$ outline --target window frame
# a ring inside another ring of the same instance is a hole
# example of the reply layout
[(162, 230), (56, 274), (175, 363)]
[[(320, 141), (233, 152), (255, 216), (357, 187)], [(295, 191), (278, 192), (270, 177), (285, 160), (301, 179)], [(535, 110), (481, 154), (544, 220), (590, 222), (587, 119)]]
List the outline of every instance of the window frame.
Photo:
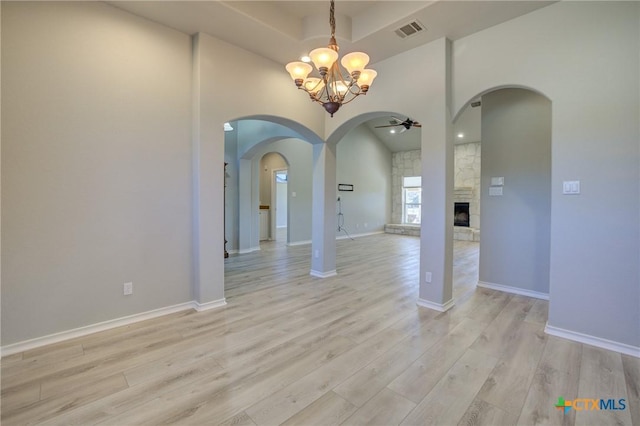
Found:
[[(421, 225), (422, 188), (421, 176), (402, 176), (402, 224)], [(414, 192), (418, 189), (419, 202), (408, 202), (407, 197), (408, 191)], [(417, 215), (414, 215), (414, 221), (409, 221), (409, 206), (411, 206), (411, 210), (415, 210), (417, 206)]]

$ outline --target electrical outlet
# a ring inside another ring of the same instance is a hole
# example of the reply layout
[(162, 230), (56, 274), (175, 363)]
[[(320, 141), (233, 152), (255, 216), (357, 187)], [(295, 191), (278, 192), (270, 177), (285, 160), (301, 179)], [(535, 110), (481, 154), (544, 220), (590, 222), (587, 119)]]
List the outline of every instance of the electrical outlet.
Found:
[(319, 258), (319, 250), (315, 250), (314, 255), (315, 258)]
[(425, 282), (430, 283), (432, 282), (432, 273), (430, 272), (425, 272)]
[(131, 282), (127, 282), (129, 283), (124, 283), (123, 288), (123, 294), (126, 295), (132, 295), (133, 291), (133, 283)]

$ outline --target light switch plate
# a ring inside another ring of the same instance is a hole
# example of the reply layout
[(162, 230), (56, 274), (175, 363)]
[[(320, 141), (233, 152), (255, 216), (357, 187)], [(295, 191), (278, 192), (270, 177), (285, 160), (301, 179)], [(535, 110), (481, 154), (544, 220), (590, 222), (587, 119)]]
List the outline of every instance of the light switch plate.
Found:
[(491, 177), (491, 186), (503, 186), (504, 184), (504, 177)]
[(503, 188), (501, 187), (493, 187), (493, 186), (489, 188), (489, 195), (492, 196), (502, 196), (503, 194)]
[(580, 194), (580, 181), (564, 181), (563, 184), (563, 194), (568, 195), (576, 195)]

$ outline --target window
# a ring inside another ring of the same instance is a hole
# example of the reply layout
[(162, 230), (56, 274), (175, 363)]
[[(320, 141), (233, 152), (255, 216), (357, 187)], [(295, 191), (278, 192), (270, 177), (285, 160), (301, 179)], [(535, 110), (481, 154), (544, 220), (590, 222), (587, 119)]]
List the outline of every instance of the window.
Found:
[(421, 197), (422, 193), (421, 186), (421, 176), (417, 176), (413, 177), (403, 177), (403, 223), (408, 224), (421, 224)]

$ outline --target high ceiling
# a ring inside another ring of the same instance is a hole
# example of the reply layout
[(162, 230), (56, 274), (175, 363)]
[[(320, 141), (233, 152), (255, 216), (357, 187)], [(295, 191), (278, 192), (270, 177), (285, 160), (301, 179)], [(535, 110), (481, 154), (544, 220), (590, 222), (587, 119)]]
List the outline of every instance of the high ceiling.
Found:
[[(325, 47), (329, 37), (329, 1), (306, 0), (302, 1), (235, 1), (109, 1), (112, 5), (189, 34), (203, 32), (284, 65), (316, 47)], [(457, 1), (445, 0), (433, 1), (371, 0), (349, 1), (336, 0), (336, 34), (342, 53), (358, 50), (369, 53), (372, 64), (423, 44), (444, 37), (454, 40), (549, 5), (553, 1)], [(414, 19), (423, 24), (427, 29), (418, 35), (402, 39), (394, 31)]]
[[(110, 1), (109, 4), (188, 34), (203, 32), (284, 65), (299, 58), (314, 48), (326, 46), (329, 36), (329, 1), (306, 0), (302, 1), (204, 1)], [(356, 1), (336, 0), (336, 35), (341, 52), (363, 51), (369, 54), (374, 69), (375, 63), (434, 40), (444, 37), (455, 40), (554, 3), (554, 1), (488, 1), (476, 0), (468, 1), (446, 0), (425, 1), (421, 0), (362, 0)], [(420, 130), (415, 128), (400, 134), (391, 134), (388, 129), (376, 129), (375, 126), (389, 123), (390, 117), (366, 124), (393, 152), (420, 148)], [(465, 138), (455, 138), (457, 143), (479, 141), (479, 108), (469, 108), (454, 126), (455, 133), (465, 133)], [(403, 39), (396, 34), (397, 29), (412, 21), (418, 21), (426, 30)], [(467, 123), (477, 122), (477, 130)]]

